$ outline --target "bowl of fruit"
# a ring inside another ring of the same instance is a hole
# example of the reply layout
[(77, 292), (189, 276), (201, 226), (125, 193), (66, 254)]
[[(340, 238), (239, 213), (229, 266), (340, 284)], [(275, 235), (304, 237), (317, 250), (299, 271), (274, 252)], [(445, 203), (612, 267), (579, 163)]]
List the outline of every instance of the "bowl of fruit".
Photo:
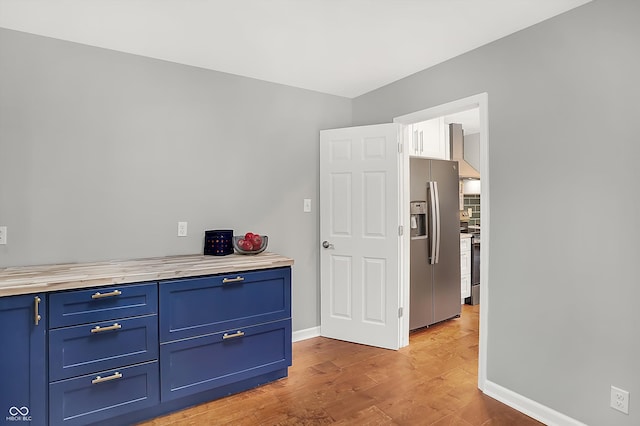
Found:
[(237, 253), (242, 254), (254, 255), (263, 252), (266, 248), (268, 244), (268, 237), (265, 235), (261, 235), (249, 232), (242, 236), (233, 236), (233, 246)]

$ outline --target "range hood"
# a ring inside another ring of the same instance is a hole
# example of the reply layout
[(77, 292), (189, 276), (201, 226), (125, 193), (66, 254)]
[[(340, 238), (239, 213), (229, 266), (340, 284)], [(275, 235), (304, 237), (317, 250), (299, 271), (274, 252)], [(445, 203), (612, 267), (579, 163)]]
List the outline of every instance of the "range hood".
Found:
[(464, 134), (461, 123), (451, 123), (449, 126), (450, 147), (452, 160), (459, 162), (459, 174), (460, 178), (467, 178), (480, 179), (480, 173), (470, 164), (464, 159)]

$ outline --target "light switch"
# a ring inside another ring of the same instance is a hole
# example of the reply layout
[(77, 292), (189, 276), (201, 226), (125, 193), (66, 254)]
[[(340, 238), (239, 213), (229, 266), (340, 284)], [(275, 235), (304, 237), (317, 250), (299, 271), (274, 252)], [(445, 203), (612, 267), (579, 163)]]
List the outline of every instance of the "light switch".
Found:
[(311, 199), (304, 199), (303, 204), (303, 212), (311, 212)]

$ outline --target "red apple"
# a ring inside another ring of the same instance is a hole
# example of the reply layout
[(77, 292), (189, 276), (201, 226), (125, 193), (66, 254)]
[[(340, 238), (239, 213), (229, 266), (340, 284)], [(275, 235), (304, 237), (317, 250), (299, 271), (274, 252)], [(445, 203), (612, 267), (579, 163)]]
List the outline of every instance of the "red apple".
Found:
[(252, 251), (253, 249), (253, 244), (248, 240), (244, 239), (240, 239), (238, 242), (238, 247), (243, 250), (248, 251)]
[(263, 241), (262, 237), (258, 234), (253, 234), (252, 238), (250, 240), (253, 246), (253, 249), (256, 250), (260, 249)]

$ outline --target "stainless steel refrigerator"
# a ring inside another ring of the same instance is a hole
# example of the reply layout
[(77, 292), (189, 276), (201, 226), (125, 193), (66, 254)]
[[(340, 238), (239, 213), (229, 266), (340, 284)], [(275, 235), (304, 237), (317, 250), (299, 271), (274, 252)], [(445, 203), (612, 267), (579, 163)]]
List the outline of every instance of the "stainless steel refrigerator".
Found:
[(461, 307), (459, 212), (459, 180), (458, 163), (453, 161), (410, 158), (410, 165), (410, 330), (431, 325), (460, 315)]

